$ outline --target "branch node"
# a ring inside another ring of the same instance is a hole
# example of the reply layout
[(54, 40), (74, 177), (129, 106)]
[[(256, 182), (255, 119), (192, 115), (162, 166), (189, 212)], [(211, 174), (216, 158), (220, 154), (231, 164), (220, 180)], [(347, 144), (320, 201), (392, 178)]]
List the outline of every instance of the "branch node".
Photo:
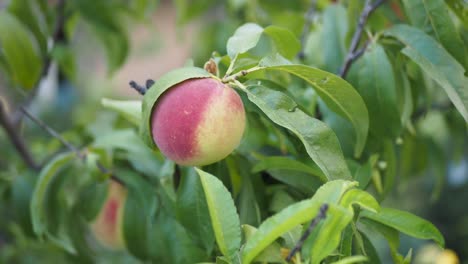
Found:
[(356, 30), (353, 35), (351, 43), (350, 48), (346, 56), (345, 61), (339, 72), (339, 77), (345, 78), (353, 62), (361, 56), (364, 52), (366, 47), (367, 47), (368, 43), (365, 44), (363, 49), (358, 50), (359, 43), (364, 29), (365, 24), (366, 24), (369, 17), (379, 6), (383, 4), (387, 0), (378, 0), (371, 4), (371, 0), (367, 0), (364, 8), (361, 13), (360, 17), (359, 17)]
[[(130, 87), (137, 91), (139, 94), (144, 95), (148, 89), (143, 86), (138, 84), (134, 81), (133, 80), (129, 82)], [(148, 84), (148, 80), (147, 83), (145, 84)]]

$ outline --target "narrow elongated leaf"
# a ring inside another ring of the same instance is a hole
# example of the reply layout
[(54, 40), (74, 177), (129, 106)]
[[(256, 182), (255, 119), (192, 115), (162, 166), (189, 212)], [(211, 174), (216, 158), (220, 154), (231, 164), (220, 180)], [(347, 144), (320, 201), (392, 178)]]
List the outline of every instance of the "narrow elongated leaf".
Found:
[(346, 9), (342, 5), (336, 4), (326, 6), (328, 7), (323, 11), (323, 23), (321, 40), (322, 42), (323, 49), (319, 52), (323, 54), (324, 66), (324, 70), (334, 73), (338, 72), (344, 60), (346, 52), (345, 43), (345, 39), (348, 28)]
[(116, 111), (122, 115), (129, 121), (138, 126), (141, 124), (141, 110), (142, 102), (137, 100), (126, 100), (126, 101), (107, 99), (108, 98), (104, 98), (101, 100), (101, 104), (105, 107), (113, 110)]
[(310, 251), (311, 260), (311, 264), (319, 264), (323, 259), (334, 251), (338, 247), (341, 237), (341, 233), (351, 221), (353, 217), (353, 212), (342, 207), (338, 206), (331, 205), (328, 210), (325, 220), (321, 226), (319, 231), (317, 235), (313, 241), (312, 247)]
[(42, 69), (42, 63), (36, 42), (36, 40), (32, 38), (30, 33), (26, 27), (15, 17), (7, 11), (3, 10), (0, 13), (0, 50), (11, 72), (12, 81), (17, 84), (26, 89), (30, 89), (35, 86), (40, 76)]
[(266, 170), (279, 169), (298, 171), (306, 173), (313, 175), (317, 177), (321, 180), (325, 182), (326, 178), (318, 167), (314, 166), (310, 166), (301, 162), (287, 157), (279, 156), (272, 156), (261, 159), (252, 169), (253, 174), (254, 173)]
[(342, 180), (338, 180), (328, 182), (318, 189), (315, 195), (311, 198), (291, 205), (264, 221), (259, 227), (257, 231), (246, 243), (242, 254), (242, 263), (248, 264), (264, 249), (275, 240), (283, 234), (301, 224), (311, 220), (316, 216), (320, 207), (323, 203), (336, 204), (338, 203), (345, 192), (356, 185), (358, 183)]
[(393, 68), (382, 46), (374, 43), (359, 61), (357, 65), (358, 69), (358, 83), (356, 87), (363, 98), (369, 111), (370, 131), (376, 135), (393, 138), (398, 135), (401, 127), (401, 122), (398, 110), (397, 96)]
[(351, 225), (348, 225), (343, 232), (340, 244), (338, 249), (341, 254), (340, 258), (344, 258), (352, 255), (352, 249), (353, 243), (354, 233), (353, 229)]
[(129, 50), (129, 41), (125, 27), (122, 22), (123, 15), (121, 6), (118, 6), (118, 3), (114, 1), (104, 1), (82, 0), (74, 0), (70, 3), (73, 4), (75, 9), (79, 11), (80, 15), (90, 24), (96, 35), (105, 48), (110, 73), (112, 73), (122, 65), (127, 57)]
[[(264, 262), (271, 263), (269, 262), (278, 263), (285, 263), (281, 255), (281, 247), (279, 243), (274, 242), (265, 249), (255, 258), (254, 262)], [(244, 225), (243, 224), (242, 229), (245, 239), (247, 242), (250, 238), (257, 230), (255, 227), (248, 225)]]
[(369, 260), (366, 256), (358, 255), (354, 256), (347, 257), (338, 261), (332, 263), (335, 264), (346, 264), (359, 263), (368, 262)]
[(37, 42), (40, 47), (40, 53), (47, 53), (47, 27), (45, 19), (47, 14), (46, 10), (40, 10), (39, 1), (17, 0), (9, 1), (8, 7), (8, 11), (15, 15), (23, 24), (29, 28), (29, 29), (34, 35)]
[(255, 104), (275, 123), (292, 131), (303, 143), (309, 155), (320, 168), (328, 179), (352, 179), (344, 159), (338, 140), (332, 130), (319, 120), (312, 118), (297, 108), (297, 104), (283, 93), (260, 86), (251, 86), (246, 90), (249, 100)]
[(163, 159), (160, 153), (159, 156), (147, 146), (134, 130), (130, 129), (126, 129), (122, 130), (115, 130), (111, 133), (100, 135), (95, 139), (93, 146), (108, 149), (115, 149), (124, 150), (128, 161), (132, 164), (135, 169), (150, 176), (163, 178)]
[(184, 68), (180, 68), (167, 73), (158, 80), (146, 93), (143, 100), (142, 105), (142, 120), (140, 128), (140, 133), (143, 139), (147, 145), (153, 148), (155, 145), (151, 135), (151, 118), (152, 110), (157, 100), (166, 90), (175, 85), (179, 83), (188, 79), (197, 78), (210, 77), (211, 75), (206, 71), (200, 68), (192, 67), (188, 67)]
[(177, 192), (177, 201), (176, 208), (177, 218), (182, 225), (186, 228), (189, 233), (193, 234), (194, 240), (201, 244), (208, 254), (210, 253), (214, 245), (215, 238), (211, 224), (210, 216), (203, 188), (199, 177), (190, 173), (188, 173), (184, 175), (183, 174)]
[(467, 86), (468, 82), (468, 78), (464, 75), (465, 71), (463, 67), (444, 49), (433, 39), (418, 29), (405, 25), (397, 25), (384, 32), (386, 35), (394, 37), (401, 41), (406, 47), (401, 51), (422, 68), (424, 72), (444, 89), (451, 101), (468, 123), (468, 91)]
[(257, 44), (263, 32), (263, 28), (258, 25), (254, 23), (246, 23), (240, 27), (235, 31), (234, 35), (229, 38), (227, 42), (227, 53), (232, 59), (238, 54), (243, 53), (255, 47)]
[(465, 28), (468, 28), (468, 7), (465, 1), (463, 0), (446, 0), (445, 2), (458, 17)]
[(397, 230), (410, 236), (422, 239), (431, 239), (438, 243), (442, 248), (444, 245), (444, 238), (435, 226), (431, 223), (419, 217), (408, 212), (402, 211), (396, 209), (388, 208), (381, 208), (380, 213), (375, 213), (368, 211), (364, 211), (361, 213), (361, 217), (364, 217), (391, 227)]
[[(367, 218), (360, 218), (359, 221), (372, 230), (377, 232), (381, 234), (386, 240), (387, 241), (390, 248), (391, 253), (395, 263), (399, 255), (398, 253), (398, 249), (400, 244), (400, 240), (399, 233), (396, 229)], [(374, 234), (369, 234), (372, 235)]]
[(372, 211), (372, 212), (376, 212), (380, 210), (380, 206), (376, 200), (372, 195), (365, 191), (358, 189), (352, 189), (347, 192), (342, 198), (340, 205), (341, 205), (345, 208), (352, 210), (352, 205), (355, 204), (359, 205), (361, 208)]
[(312, 86), (318, 94), (331, 110), (351, 122), (356, 132), (356, 144), (354, 152), (355, 156), (360, 156), (364, 147), (368, 133), (369, 123), (369, 115), (365, 104), (363, 100), (356, 90), (347, 82), (334, 74), (304, 65), (283, 64), (285, 61), (280, 59), (277, 56), (273, 58), (267, 58), (260, 62), (260, 66), (264, 66), (268, 70), (277, 70), (287, 72), (301, 78)]
[(458, 62), (466, 67), (466, 49), (450, 16), (448, 8), (443, 0), (404, 0), (403, 2), (407, 14), (410, 19), (412, 25), (420, 29), (433, 37), (444, 46), (444, 47)]
[(214, 176), (201, 170), (196, 168), (196, 170), (199, 175), (204, 190), (212, 225), (218, 247), (223, 254), (230, 259), (234, 259), (240, 247), (241, 237), (240, 224), (238, 215), (232, 198), (228, 190), (224, 186), (221, 181)]
[(75, 157), (77, 153), (71, 152), (60, 154), (55, 157), (42, 169), (40, 173), (33, 193), (30, 207), (32, 220), (33, 230), (38, 236), (43, 236), (46, 232), (46, 225), (47, 217), (45, 207), (45, 201), (47, 194), (48, 188), (58, 174), (59, 171), (69, 164)]
[(296, 188), (305, 194), (313, 194), (327, 179), (319, 167), (315, 164), (306, 164), (290, 158), (281, 156), (272, 156), (270, 157), (263, 158), (253, 167), (252, 172), (254, 173), (262, 171), (266, 171), (274, 178)]
[(123, 216), (123, 233), (127, 249), (134, 255), (142, 259), (148, 259), (150, 255), (150, 233), (153, 217), (159, 205), (156, 198), (156, 194), (147, 182), (143, 181), (141, 177), (133, 172), (129, 171), (119, 170), (119, 178), (124, 181), (127, 188), (128, 189)]

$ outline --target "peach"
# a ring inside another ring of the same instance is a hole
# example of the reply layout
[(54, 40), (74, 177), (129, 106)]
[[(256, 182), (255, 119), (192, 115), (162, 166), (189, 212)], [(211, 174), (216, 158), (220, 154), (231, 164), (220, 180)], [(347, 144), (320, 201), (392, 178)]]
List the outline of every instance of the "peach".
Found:
[(241, 98), (233, 89), (214, 78), (192, 78), (177, 84), (167, 90), (156, 102), (151, 114), (151, 134), (154, 141), (164, 155), (175, 162), (181, 165), (201, 166), (216, 162), (228, 156), (240, 143), (245, 127), (245, 112)]
[(121, 249), (125, 247), (125, 244), (123, 236), (123, 215), (127, 191), (122, 185), (112, 180), (109, 184), (107, 196), (98, 215), (91, 225), (94, 236), (100, 243), (109, 248), (114, 249)]

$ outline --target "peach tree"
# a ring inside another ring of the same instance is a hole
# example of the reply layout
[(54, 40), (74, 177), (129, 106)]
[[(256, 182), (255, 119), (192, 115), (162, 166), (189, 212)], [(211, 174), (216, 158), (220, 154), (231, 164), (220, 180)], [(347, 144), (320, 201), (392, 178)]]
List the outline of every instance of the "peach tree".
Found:
[[(60, 111), (39, 118), (33, 104), (39, 85), (51, 76), (51, 66), (56, 65), (67, 82), (78, 83), (76, 72), (78, 54), (70, 43), (78, 33), (76, 24), (85, 23), (104, 47), (110, 73), (122, 66), (128, 51), (127, 25), (122, 21), (145, 19), (155, 5), (152, 1), (37, 1), (13, 0), (0, 10), (0, 49), (1, 83), (18, 89), (9, 89), (0, 100), (0, 123), (3, 128), (0, 162), (0, 212), (8, 212), (0, 222), (0, 258), (7, 262), (23, 262), (29, 255), (50, 261), (71, 262), (230, 263), (383, 263), (382, 251), (375, 246), (383, 241), (393, 263), (411, 263), (412, 249), (400, 246), (400, 234), (422, 240), (430, 240), (445, 248), (445, 238), (434, 224), (392, 202), (392, 196), (414, 176), (424, 174), (432, 184), (432, 197), (435, 201), (442, 191), (447, 163), (444, 153), (457, 153), (466, 160), (466, 126), (468, 119), (468, 93), (466, 45), (468, 41), (466, 7), (463, 1), (384, 0), (348, 1), (313, 0), (309, 1), (174, 1), (179, 23), (184, 24), (202, 14), (223, 13), (221, 21), (206, 20), (199, 38), (191, 40), (196, 46), (194, 60), (155, 79), (147, 68), (147, 80), (129, 80), (130, 86), (142, 95), (140, 100), (119, 100), (109, 95), (100, 99), (99, 106), (83, 99), (71, 106), (85, 117), (77, 121)], [(50, 118), (73, 121), (67, 131), (60, 133)], [(436, 169), (437, 179), (424, 172)]]

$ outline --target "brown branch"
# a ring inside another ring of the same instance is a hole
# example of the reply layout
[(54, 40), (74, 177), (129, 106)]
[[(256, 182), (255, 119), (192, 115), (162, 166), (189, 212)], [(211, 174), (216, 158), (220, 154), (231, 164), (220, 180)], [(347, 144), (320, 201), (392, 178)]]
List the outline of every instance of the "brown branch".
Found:
[[(350, 48), (345, 59), (345, 61), (339, 73), (339, 77), (345, 78), (353, 62), (358, 58), (364, 53), (365, 49), (358, 50), (359, 43), (366, 23), (370, 15), (380, 6), (386, 1), (384, 0), (377, 0), (372, 5), (371, 0), (367, 0), (364, 8), (359, 18), (356, 30), (353, 35), (351, 43)], [(367, 47), (367, 44), (364, 46)]]
[(300, 251), (304, 243), (310, 235), (313, 230), (318, 224), (321, 220), (325, 218), (329, 207), (328, 204), (324, 203), (320, 208), (318, 214), (311, 222), (307, 229), (301, 237), (293, 249), (292, 249), (285, 260), (289, 262), (295, 254), (296, 252)]
[(305, 21), (301, 35), (300, 40), (301, 45), (301, 49), (297, 56), (300, 60), (304, 60), (305, 58), (305, 51), (304, 51), (307, 40), (313, 20), (314, 15), (316, 10), (317, 0), (311, 0), (310, 6), (307, 12), (305, 17)]
[[(49, 134), (53, 137), (57, 139), (69, 150), (76, 153), (77, 157), (83, 161), (86, 161), (87, 156), (87, 152), (82, 152), (76, 147), (70, 143), (65, 139), (56, 131), (41, 120), (29, 112), (23, 107), (20, 107), (20, 111), (26, 116), (43, 129)], [(110, 178), (124, 186), (126, 184), (120, 179), (109, 169), (104, 166), (100, 161), (96, 161), (96, 166), (102, 173), (110, 175)]]
[(0, 124), (5, 130), (7, 134), (15, 148), (22, 158), (28, 167), (36, 171), (40, 170), (40, 166), (36, 163), (33, 157), (28, 148), (26, 143), (19, 133), (15, 127), (6, 110), (6, 106), (0, 98)]

